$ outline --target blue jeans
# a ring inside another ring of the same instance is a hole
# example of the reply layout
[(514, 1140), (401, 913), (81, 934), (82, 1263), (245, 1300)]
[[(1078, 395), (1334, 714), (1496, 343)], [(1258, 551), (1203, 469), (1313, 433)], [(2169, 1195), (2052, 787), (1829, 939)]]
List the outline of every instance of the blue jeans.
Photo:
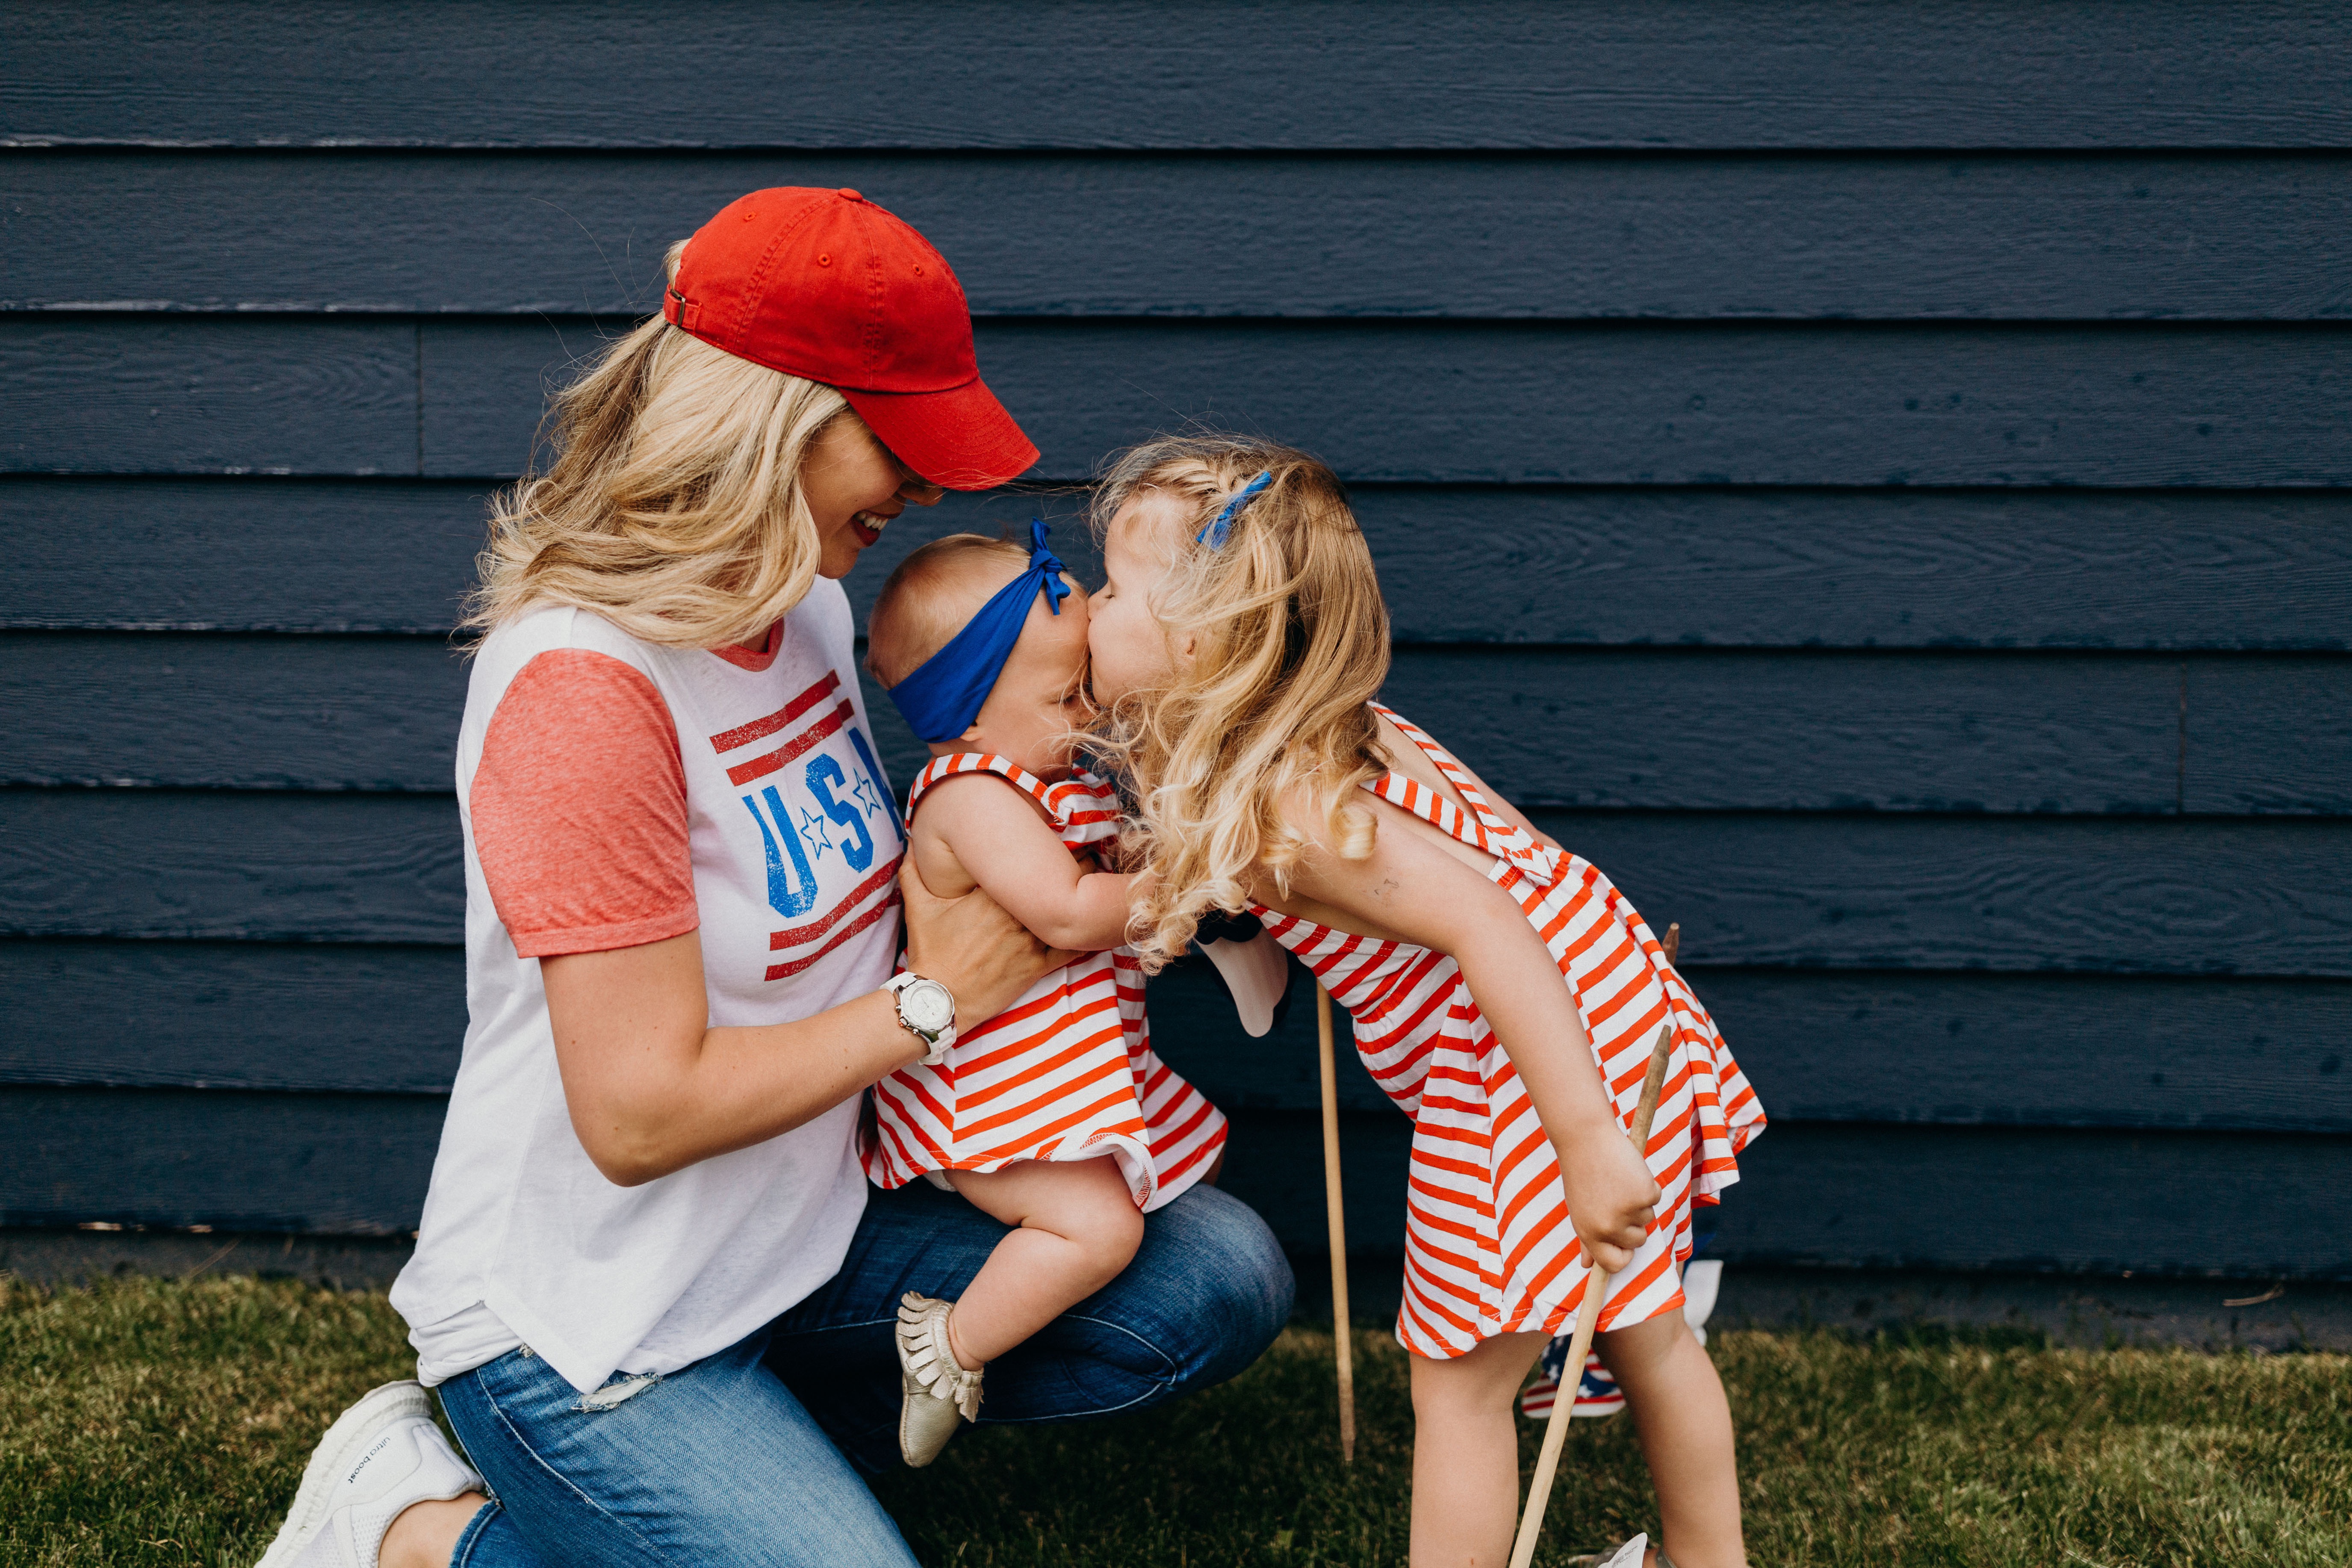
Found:
[[(899, 1382), (891, 1327), (902, 1291), (957, 1298), (1006, 1230), (960, 1198), (919, 1183), (872, 1197), (841, 1271), (817, 1293), (738, 1345), (634, 1390), (617, 1374), (592, 1406), (541, 1360), (520, 1349), (441, 1385), (443, 1409), (498, 1500), (476, 1513), (452, 1558), (453, 1566), (736, 1563), (816, 1568), (913, 1567), (910, 1551), (860, 1476), (895, 1463)], [(1146, 1406), (1229, 1378), (1255, 1362), (1289, 1316), (1293, 1285), (1288, 1267), (1262, 1220), (1235, 1198), (1201, 1185), (1150, 1216), (1139, 1255), (1115, 1282), (988, 1367), (983, 1422), (1032, 1422), (1091, 1416)]]

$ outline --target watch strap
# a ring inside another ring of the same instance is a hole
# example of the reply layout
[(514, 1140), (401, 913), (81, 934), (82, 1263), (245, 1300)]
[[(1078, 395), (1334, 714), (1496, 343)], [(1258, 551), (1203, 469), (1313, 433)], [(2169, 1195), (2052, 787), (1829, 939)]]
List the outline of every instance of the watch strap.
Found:
[(895, 975), (881, 988), (893, 995), (900, 1026), (925, 1044), (926, 1053), (919, 1060), (920, 1065), (936, 1067), (941, 1064), (957, 1037), (951, 1013), (950, 1022), (935, 1035), (919, 1028), (907, 1017), (903, 1000), (904, 993), (917, 984), (925, 983), (939, 986), (944, 994), (946, 987), (909, 970)]

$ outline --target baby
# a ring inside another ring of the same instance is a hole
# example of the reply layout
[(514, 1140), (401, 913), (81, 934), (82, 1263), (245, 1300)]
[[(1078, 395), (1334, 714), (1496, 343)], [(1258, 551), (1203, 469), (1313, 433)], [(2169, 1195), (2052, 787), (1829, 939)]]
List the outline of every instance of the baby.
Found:
[(901, 1451), (908, 1465), (927, 1466), (978, 1408), (983, 1367), (1109, 1282), (1136, 1254), (1144, 1215), (1211, 1173), (1225, 1138), (1224, 1116), (1153, 1055), (1143, 1012), (1143, 976), (1124, 942), (1133, 879), (1101, 868), (1096, 854), (1118, 834), (1119, 804), (1108, 783), (1074, 766), (1087, 651), (1088, 607), (1047, 547), (1045, 525), (1033, 521), (1031, 547), (961, 533), (924, 544), (888, 578), (868, 621), (868, 667), (933, 754), (908, 793), (910, 851), (925, 886), (942, 898), (982, 890), (1048, 945), (1083, 955), (1037, 982), (1007, 1010), (948, 1044), (942, 1060), (905, 1068), (875, 1086), (876, 1130), (864, 1153), (870, 1179), (889, 1189), (919, 1176), (953, 1190), (1012, 1229), (955, 1302), (908, 1293), (896, 1331), (902, 1373)]

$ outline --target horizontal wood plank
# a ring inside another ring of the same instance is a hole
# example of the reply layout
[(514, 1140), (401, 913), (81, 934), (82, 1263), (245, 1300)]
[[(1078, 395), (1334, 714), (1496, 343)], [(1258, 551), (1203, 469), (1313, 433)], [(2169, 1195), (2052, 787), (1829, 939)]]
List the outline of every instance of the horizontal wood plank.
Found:
[[(1775, 1124), (1851, 1121), (2329, 1131), (2352, 1131), (2352, 1074), (2344, 1069), (2352, 1033), (2352, 984), (2343, 982), (1766, 971), (1686, 965), (1684, 972), (1712, 1013)], [(1310, 978), (1294, 966), (1289, 1016), (1265, 1039), (1242, 1034), (1223, 985), (1195, 960), (1155, 977), (1149, 992), (1154, 1042), (1161, 1056), (1223, 1107), (1303, 1110), (1319, 1104)], [(1390, 1103), (1346, 1046), (1347, 1020), (1341, 1012), (1340, 1103), (1350, 1110), (1385, 1110)]]
[(0, 1083), (444, 1094), (454, 1078), (467, 1025), (463, 951), (453, 947), (220, 942), (48, 941), (0, 942)]
[[(1384, 696), (1406, 716), (1444, 728), (1447, 742), (1507, 798), (1523, 805), (1701, 809), (1903, 810), (2153, 814), (2175, 811), (2180, 792), (2181, 661), (2145, 656), (1488, 648), (1399, 650)], [(0, 632), (0, 679), (17, 695), (19, 721), (0, 769), (0, 783), (311, 789), (449, 790), (468, 665), (440, 638), (216, 634)], [(2352, 660), (2320, 661), (2324, 680), (2289, 665), (2277, 689), (2242, 681), (2231, 692), (2237, 713), (2293, 715), (2313, 700), (2352, 706)], [(2254, 766), (2265, 742), (2282, 769), (2303, 765), (2294, 729), (2250, 721), (2230, 738), (2231, 763)], [(881, 732), (892, 777), (908, 780), (927, 756), (895, 721)], [(887, 695), (868, 686), (869, 711), (889, 706)]]
[(1725, 1195), (1716, 1254), (1736, 1262), (2320, 1279), (2352, 1279), (2352, 1234), (2340, 1224), (2342, 1182), (2352, 1175), (2352, 1142), (2339, 1137), (2015, 1130), (1907, 1129), (1820, 1126), (1787, 1129), (1783, 1146), (1771, 1150), (1771, 1132), (1742, 1159), (1743, 1182)]
[[(1612, 875), (1637, 907), (1679, 921), (1712, 963), (1776, 967), (2352, 976), (2352, 823), (2291, 818), (2234, 821), (1537, 812), (1538, 823)], [(0, 790), (0, 934), (457, 942), (464, 900), (453, 801), (438, 796), (116, 790)]]
[[(2352, 365), (2333, 329), (1827, 324), (1033, 322), (982, 322), (979, 360), (991, 384), (1043, 449), (1042, 476), (1084, 477), (1109, 450), (1193, 420), (1266, 432), (1313, 448), (1349, 479), (1410, 481), (1899, 485), (2274, 486), (2352, 484), (2352, 435), (2339, 411), (2352, 396)], [(597, 340), (573, 324), (427, 320), (422, 327), (425, 472), (450, 476), (508, 472), (523, 463), (546, 386)]]
[(1609, 874), (1639, 909), (1684, 924), (1690, 950), (1718, 964), (2341, 976), (2352, 974), (2352, 824), (2303, 820), (2177, 822), (2015, 817), (1716, 816), (1538, 811), (1538, 825)]
[(16, 318), (0, 324), (0, 386), (5, 386), (5, 428), (0, 431), (0, 468), (9, 472), (135, 472), (414, 474), (420, 459), (416, 329), (408, 322), (264, 319), (224, 322), (172, 316), (125, 320)]
[[(1742, 1181), (1727, 1194), (1713, 1256), (1752, 1262), (2330, 1279), (2352, 1275), (2352, 1245), (2333, 1217), (2352, 1166), (2345, 1140), (2271, 1135), (1968, 1129), (1791, 1127), (1772, 1130), (1743, 1157)], [(0, 1088), (0, 1132), (16, 1156), (0, 1167), (0, 1226), (99, 1223), (393, 1236), (416, 1226), (444, 1110), (435, 1098)], [(1313, 1112), (1238, 1110), (1224, 1186), (1265, 1214), (1286, 1246), (1310, 1250), (1323, 1238), (1319, 1135)], [(1349, 1114), (1343, 1128), (1350, 1246), (1367, 1253), (1401, 1249), (1406, 1120), (1391, 1111)], [(2074, 1195), (2063, 1205), (2048, 1201), (2053, 1184)]]
[(1846, 1121), (2045, 1125), (2352, 1132), (2352, 1076), (2344, 1069), (2352, 1037), (2352, 984), (2340, 982), (1969, 974), (1842, 974), (1694, 967), (1686, 971), (1777, 1123)]
[[(1398, 486), (1360, 484), (1350, 496), (1374, 552), (1401, 642), (1756, 646), (2343, 649), (2352, 646), (2352, 491), (2084, 492)], [(0, 538), (13, 567), (0, 592), (0, 626), (446, 632), (455, 626), (483, 535), (487, 485), (468, 481), (17, 477), (0, 479)], [(861, 623), (890, 567), (918, 542), (949, 531), (1014, 531), (1034, 512), (1055, 522), (1055, 549), (1089, 584), (1101, 577), (1082, 515), (1087, 492), (950, 494), (938, 509), (908, 511), (845, 583)]]
[[(1385, 696), (1409, 717), (1456, 712), (1446, 740), (1508, 798), (1524, 805), (1660, 808), (2166, 813), (2177, 807), (2184, 754), (2197, 775), (2256, 773), (2304, 781), (2293, 799), (2209, 793), (2191, 810), (2290, 809), (2338, 816), (2352, 808), (2321, 735), (2352, 693), (2352, 662), (2336, 659), (2238, 663), (2141, 658), (1401, 649)], [(0, 784), (446, 791), (467, 669), (458, 651), (437, 638), (0, 633), (0, 676), (19, 697), (19, 721)], [(877, 689), (869, 692), (892, 775), (910, 778), (924, 756)], [(2190, 703), (2199, 733), (2182, 752), (2182, 671), (2216, 688)]]
[[(997, 321), (982, 324), (981, 361), (992, 384), (1043, 447), (1042, 476), (1084, 477), (1108, 450), (1192, 419), (1264, 429), (1316, 448), (1349, 479), (1415, 482), (2256, 487), (2352, 483), (2352, 434), (2337, 416), (2352, 380), (2334, 329), (2241, 327), (1557, 323), (1235, 323)], [(12, 472), (416, 472), (459, 479), (515, 473), (529, 462), (547, 390), (602, 341), (593, 319), (425, 319), (420, 323), (100, 315), (0, 318), (0, 370), (11, 390), (0, 467)], [(1444, 395), (1398, 399), (1400, 385), (1443, 388)]]
[[(1507, 799), (1528, 805), (2038, 812), (2172, 812), (2179, 802), (2180, 664), (2170, 658), (1920, 654), (1413, 649), (1399, 653), (1381, 696), (1409, 720), (1432, 728)], [(2338, 671), (2335, 690), (2352, 701), (2352, 660)]]
[(69, 1226), (91, 1222), (229, 1230), (389, 1236), (413, 1233), (418, 1224), (447, 1101), (443, 1097), (250, 1094), (229, 1091), (108, 1090), (0, 1088), (0, 1138), (12, 1152), (0, 1165), (0, 1226)]
[(1699, 489), (1358, 486), (1350, 494), (1373, 550), (1400, 640), (1424, 642), (2224, 648), (2352, 647), (2352, 495), (2310, 490), (2277, 493)]
[[(1685, 971), (1715, 1015), (1776, 1126), (1852, 1121), (2347, 1132), (2352, 1130), (2352, 1076), (2343, 1066), (2352, 1026), (2352, 984), (2344, 982), (1767, 972), (1689, 965)], [(0, 1083), (438, 1094), (449, 1089), (466, 1027), (462, 953), (452, 948), (218, 942), (0, 941)], [(1195, 959), (1155, 977), (1149, 991), (1154, 1041), (1163, 1058), (1227, 1110), (1312, 1110), (1318, 1103), (1311, 980), (1295, 967), (1287, 1016), (1265, 1038), (1243, 1034), (1222, 984)], [(1349, 1050), (1341, 1013), (1340, 1103), (1350, 1111), (1387, 1110), (1389, 1104)]]
[(2339, 659), (2257, 658), (2186, 661), (2184, 695), (2184, 809), (2246, 813), (2341, 813), (2352, 806), (2352, 669)]
[(93, 627), (281, 631), (448, 633), (457, 623), (486, 533), (487, 485), (415, 480), (72, 478), (20, 475), (0, 479), (0, 537), (13, 565), (0, 594), (0, 625), (15, 627)]
[(546, 156), (443, 153), (131, 153), (61, 150), (0, 159), (0, 188), (9, 206), (0, 309), (633, 314), (658, 303), (664, 249), (745, 191), (782, 185), (856, 188), (918, 226), (953, 263), (978, 315), (1580, 318), (2327, 319), (2352, 315), (2352, 294), (2335, 262), (2352, 214), (2352, 163), (2336, 157), (1969, 155), (1323, 157), (869, 153)]
[[(0, 135), (19, 142), (565, 146), (1199, 147), (2341, 146), (2352, 138), (2352, 43), (2339, 10), (2306, 0), (2233, 5), (1997, 3), (1959, 9), (1799, 0), (1772, 5), (1494, 5), (1439, 9), (1403, 3), (1171, 8), (1135, 1), (1034, 5), (1001, 0), (943, 10), (911, 0), (805, 5), (783, 15), (753, 0), (710, 0), (689, 30), (646, 0), (552, 8), (399, 6), (319, 16), (256, 3), (132, 8), (27, 0), (11, 17), (21, 59), (0, 98)], [(875, 60), (919, 60), (920, 91)]]
[(445, 943), (462, 942), (465, 897), (461, 842), (455, 801), (450, 795), (100, 790), (0, 790), (0, 929), (13, 934)]
[(74, 634), (0, 632), (0, 681), (14, 692), (17, 718), (0, 783), (447, 792), (454, 787), (455, 744), (470, 668), (458, 649), (437, 638), (154, 633)]
[[(2352, 1277), (2352, 1235), (2340, 1224), (2341, 1184), (2352, 1178), (2352, 1141), (2292, 1134), (2153, 1133), (2008, 1129), (1814, 1126), (1772, 1128), (1740, 1158), (1741, 1180), (1724, 1194), (1711, 1257), (1739, 1263), (2335, 1279)], [(1325, 1248), (1319, 1125), (1311, 1111), (1239, 1111), (1222, 1185), (1263, 1213), (1286, 1247), (1304, 1252)], [(1342, 1129), (1349, 1247), (1358, 1253), (1402, 1253), (1409, 1124), (1401, 1114), (1350, 1113)]]

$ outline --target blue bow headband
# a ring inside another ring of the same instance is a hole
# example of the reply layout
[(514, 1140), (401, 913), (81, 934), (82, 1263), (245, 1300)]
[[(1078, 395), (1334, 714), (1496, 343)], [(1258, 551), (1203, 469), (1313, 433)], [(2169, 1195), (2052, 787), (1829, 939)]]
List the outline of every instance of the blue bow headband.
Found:
[(996, 593), (947, 644), (888, 691), (892, 700), (918, 737), (929, 743), (954, 741), (974, 723), (1020, 635), (1039, 589), (1045, 591), (1050, 610), (1058, 616), (1060, 601), (1073, 591), (1061, 578), (1066, 569), (1048, 546), (1049, 527), (1040, 519), (1032, 519), (1030, 563), (1022, 575)]
[(1251, 500), (1269, 487), (1273, 478), (1269, 469), (1261, 472), (1244, 485), (1225, 505), (1208, 526), (1196, 536), (1196, 543), (1204, 543), (1212, 550), (1221, 549), (1228, 540), (1233, 521), (1238, 513)]

